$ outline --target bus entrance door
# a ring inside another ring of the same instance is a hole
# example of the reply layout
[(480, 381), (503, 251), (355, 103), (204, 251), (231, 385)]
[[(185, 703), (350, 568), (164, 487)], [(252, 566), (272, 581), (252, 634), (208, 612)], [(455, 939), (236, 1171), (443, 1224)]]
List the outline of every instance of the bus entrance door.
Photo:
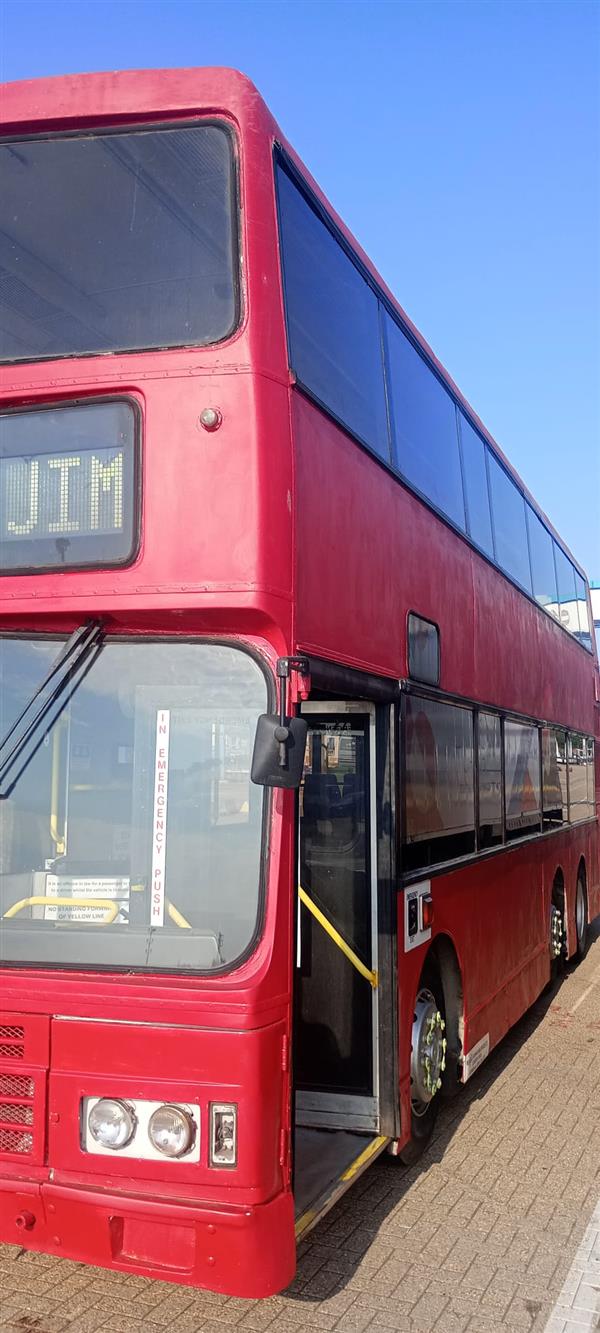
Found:
[(364, 702), (314, 703), (302, 707), (309, 724), (303, 781), (300, 794), (300, 822), (295, 1041), (295, 1190), (299, 1232), (304, 1231), (303, 1218), (314, 1220), (343, 1192), (343, 1186), (389, 1142), (379, 1135), (377, 920), (377, 844), (375, 826), (375, 707)]
[(307, 1124), (373, 1130), (378, 1128), (376, 1039), (377, 1031), (377, 890), (376, 845), (373, 833), (375, 709), (366, 704), (330, 703), (305, 706), (309, 724), (304, 778), (301, 793), (296, 1055), (297, 1117)]

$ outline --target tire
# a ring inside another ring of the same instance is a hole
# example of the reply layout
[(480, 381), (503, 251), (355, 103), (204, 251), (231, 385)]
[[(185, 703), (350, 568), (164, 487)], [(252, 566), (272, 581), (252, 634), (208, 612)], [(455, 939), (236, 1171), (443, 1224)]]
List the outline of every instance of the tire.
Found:
[[(439, 1043), (444, 1042), (441, 1057), (440, 1074), (444, 1072), (445, 1062), (446, 1040), (441, 1035), (445, 1027), (445, 1012), (443, 998), (443, 990), (437, 969), (430, 964), (424, 968), (418, 988), (413, 1017), (413, 1044), (411, 1048), (411, 1087), (415, 1088), (412, 1074), (415, 1058), (415, 1034), (421, 1032), (427, 1015), (431, 1016), (434, 1006), (441, 1019), (441, 1025), (436, 1029), (435, 1038), (439, 1058)], [(437, 1118), (441, 1099), (437, 1087), (428, 1101), (421, 1100), (415, 1095), (412, 1099), (410, 1138), (398, 1154), (400, 1160), (404, 1165), (412, 1166), (419, 1160), (431, 1139)], [(422, 1012), (423, 1020), (419, 1019)]]
[(576, 941), (575, 960), (578, 964), (585, 957), (589, 941), (589, 935), (586, 886), (583, 871), (580, 870), (577, 880), (575, 903), (575, 915)]

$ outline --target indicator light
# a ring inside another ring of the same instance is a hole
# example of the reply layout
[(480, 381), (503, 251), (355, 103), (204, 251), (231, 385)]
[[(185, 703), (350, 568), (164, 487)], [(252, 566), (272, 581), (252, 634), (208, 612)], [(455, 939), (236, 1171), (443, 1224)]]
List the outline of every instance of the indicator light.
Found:
[(210, 1107), (210, 1166), (233, 1167), (237, 1164), (237, 1104), (212, 1103)]

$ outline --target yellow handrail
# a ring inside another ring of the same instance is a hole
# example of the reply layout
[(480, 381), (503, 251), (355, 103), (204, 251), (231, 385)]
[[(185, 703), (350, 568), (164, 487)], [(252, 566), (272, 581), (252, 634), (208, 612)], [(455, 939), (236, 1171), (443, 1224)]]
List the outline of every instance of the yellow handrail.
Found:
[[(90, 909), (100, 907), (106, 909), (106, 915), (100, 924), (112, 924), (120, 912), (121, 904), (107, 899), (84, 899), (64, 896), (42, 895), (37, 895), (17, 901), (4, 914), (3, 919), (9, 919), (15, 916), (23, 909), (30, 906), (71, 906)], [(167, 898), (166, 903), (168, 916), (180, 929), (192, 929), (191, 925), (171, 901)], [(144, 886), (136, 885), (131, 888), (138, 890)]]
[(301, 902), (306, 906), (313, 916), (356, 969), (371, 985), (374, 989), (378, 987), (378, 976), (377, 971), (370, 970), (362, 961), (333, 925), (321, 911), (303, 888), (299, 884), (298, 891)]
[[(165, 900), (168, 915), (170, 919), (182, 929), (192, 929), (191, 925), (179, 910), (167, 896)], [(131, 885), (131, 892), (141, 892), (145, 891), (146, 887), (145, 883), (141, 882)]]
[(168, 898), (166, 899), (167, 911), (170, 919), (181, 928), (192, 929), (190, 924), (183, 915)]
[(106, 914), (102, 922), (97, 924), (111, 924), (119, 914), (121, 904), (107, 899), (84, 899), (64, 896), (42, 895), (25, 898), (13, 904), (4, 914), (3, 919), (9, 919), (15, 916), (26, 907), (35, 906), (70, 906), (87, 909), (102, 908), (106, 910)]

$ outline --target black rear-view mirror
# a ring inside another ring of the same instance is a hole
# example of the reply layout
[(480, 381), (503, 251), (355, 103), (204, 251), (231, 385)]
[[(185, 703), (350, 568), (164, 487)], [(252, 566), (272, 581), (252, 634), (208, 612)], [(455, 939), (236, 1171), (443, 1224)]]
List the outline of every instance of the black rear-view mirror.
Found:
[(283, 722), (277, 714), (265, 714), (258, 717), (251, 770), (251, 779), (257, 785), (290, 789), (299, 787), (302, 776), (308, 724), (306, 720), (298, 717), (285, 718)]

